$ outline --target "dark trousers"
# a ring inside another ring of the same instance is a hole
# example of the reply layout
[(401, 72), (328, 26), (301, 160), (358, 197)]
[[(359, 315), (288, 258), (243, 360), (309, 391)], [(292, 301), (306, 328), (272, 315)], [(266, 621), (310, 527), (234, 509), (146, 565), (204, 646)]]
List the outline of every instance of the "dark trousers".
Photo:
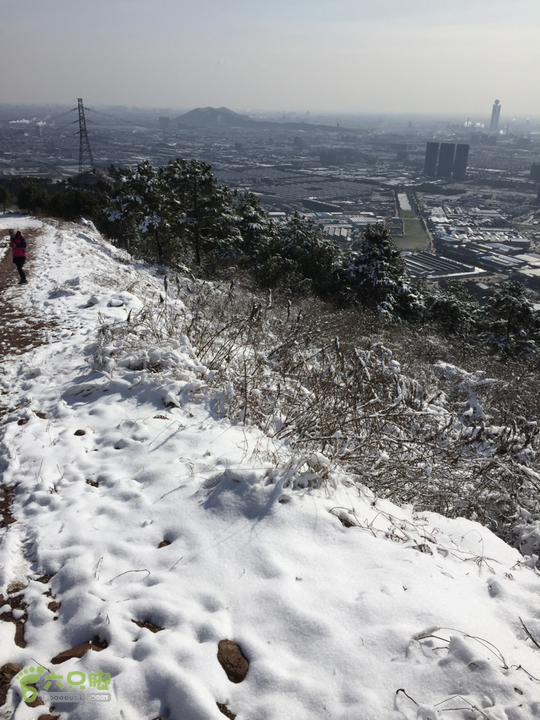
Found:
[(23, 265), (25, 264), (26, 258), (24, 257), (14, 257), (13, 262), (16, 266), (19, 274), (21, 283), (25, 283), (27, 282), (25, 272), (24, 274)]

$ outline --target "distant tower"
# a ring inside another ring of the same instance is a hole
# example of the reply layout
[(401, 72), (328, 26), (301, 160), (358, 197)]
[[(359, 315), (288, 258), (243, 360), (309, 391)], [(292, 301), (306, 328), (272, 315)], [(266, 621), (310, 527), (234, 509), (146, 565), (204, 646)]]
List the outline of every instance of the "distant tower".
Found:
[(94, 163), (87, 132), (83, 101), (82, 97), (78, 99), (79, 134), (80, 141), (79, 156), (79, 173), (82, 174), (86, 160), (93, 169)]
[(499, 100), (497, 98), (493, 106), (490, 125), (490, 133), (496, 134), (498, 131), (499, 120), (501, 107)]
[(426, 148), (424, 171), (424, 175), (428, 177), (435, 177), (436, 173), (437, 163), (439, 151), (439, 143), (435, 142), (428, 142)]
[(464, 180), (466, 176), (467, 163), (469, 150), (469, 144), (458, 144), (457, 143), (453, 169), (453, 178), (457, 180)]
[(437, 169), (437, 177), (441, 177), (450, 178), (452, 174), (454, 159), (455, 145), (451, 143), (441, 143), (440, 147), (438, 164)]

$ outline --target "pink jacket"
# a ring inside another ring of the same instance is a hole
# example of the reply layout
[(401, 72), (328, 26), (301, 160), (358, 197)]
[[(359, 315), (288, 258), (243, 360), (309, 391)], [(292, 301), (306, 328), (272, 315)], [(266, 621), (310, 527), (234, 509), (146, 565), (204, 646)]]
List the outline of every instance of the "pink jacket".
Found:
[(26, 240), (20, 231), (17, 231), (16, 235), (11, 239), (11, 245), (13, 253), (13, 257), (26, 257), (26, 250), (27, 244)]

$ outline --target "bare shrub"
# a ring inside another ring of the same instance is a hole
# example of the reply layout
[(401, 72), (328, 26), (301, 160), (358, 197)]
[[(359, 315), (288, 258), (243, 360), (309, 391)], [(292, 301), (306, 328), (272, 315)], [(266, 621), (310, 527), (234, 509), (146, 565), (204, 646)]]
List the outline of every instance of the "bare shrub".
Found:
[[(398, 503), (413, 503), (418, 509), (469, 517), (486, 525), (507, 541), (516, 543), (529, 553), (540, 548), (539, 477), (537, 458), (539, 432), (532, 380), (520, 386), (527, 391), (519, 393), (518, 365), (502, 365), (479, 355), (466, 361), (466, 368), (453, 365), (463, 349), (431, 330), (389, 326), (367, 311), (339, 311), (312, 297), (294, 300), (257, 295), (233, 280), (220, 283), (179, 280), (170, 284), (168, 297), (127, 323), (104, 331), (122, 337), (122, 353), (145, 339), (165, 343), (184, 333), (194, 347), (199, 363), (208, 368), (215, 411), (226, 415), (234, 422), (258, 425), (275, 443), (287, 446), (286, 461), (302, 465), (324, 482), (335, 468), (346, 470), (355, 481)], [(537, 377), (533, 368), (520, 365), (521, 373)], [(508, 388), (517, 392), (508, 403)]]

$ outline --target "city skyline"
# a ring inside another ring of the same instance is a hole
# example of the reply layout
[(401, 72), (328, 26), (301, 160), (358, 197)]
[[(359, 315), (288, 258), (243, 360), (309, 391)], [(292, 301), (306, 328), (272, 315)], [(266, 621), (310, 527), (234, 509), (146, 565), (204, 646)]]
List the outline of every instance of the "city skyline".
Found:
[(264, 3), (250, 0), (182, 0), (95, 0), (92, 4), (78, 0), (58, 0), (45, 4), (36, 0), (5, 0), (0, 36), (4, 52), (4, 76), (0, 104), (69, 104), (82, 95), (89, 104), (186, 108), (227, 106), (238, 111), (261, 111), (441, 114), (488, 117), (494, 97), (500, 97), (507, 117), (540, 115), (540, 97), (531, 89), (540, 82), (540, 45), (537, 41), (540, 15), (538, 0), (519, 0), (510, 6), (507, 0), (456, 0), (449, 6), (426, 0), (412, 0), (405, 5), (401, 0), (272, 0)]

